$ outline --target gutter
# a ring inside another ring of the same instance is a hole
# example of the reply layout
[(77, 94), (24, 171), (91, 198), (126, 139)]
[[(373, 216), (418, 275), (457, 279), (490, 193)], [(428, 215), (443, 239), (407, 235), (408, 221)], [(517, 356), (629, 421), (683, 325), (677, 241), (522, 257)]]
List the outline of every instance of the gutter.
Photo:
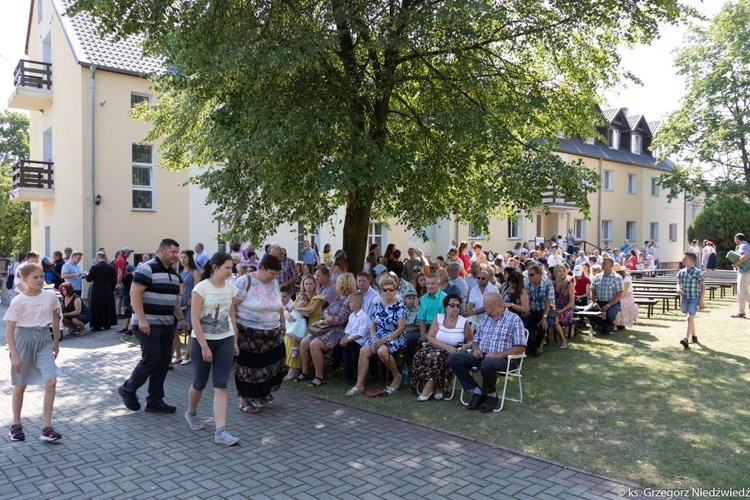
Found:
[(91, 245), (91, 255), (95, 257), (97, 248), (96, 241), (96, 206), (95, 202), (96, 192), (95, 174), (96, 170), (95, 165), (95, 88), (96, 65), (91, 65), (90, 68), (90, 203)]

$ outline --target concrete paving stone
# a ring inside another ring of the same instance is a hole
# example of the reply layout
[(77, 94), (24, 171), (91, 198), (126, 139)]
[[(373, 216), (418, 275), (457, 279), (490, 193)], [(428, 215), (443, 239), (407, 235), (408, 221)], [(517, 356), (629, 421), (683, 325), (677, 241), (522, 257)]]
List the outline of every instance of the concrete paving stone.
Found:
[(587, 486), (591, 488), (600, 484), (600, 479), (581, 473), (577, 473), (567, 479), (577, 484), (578, 484)]

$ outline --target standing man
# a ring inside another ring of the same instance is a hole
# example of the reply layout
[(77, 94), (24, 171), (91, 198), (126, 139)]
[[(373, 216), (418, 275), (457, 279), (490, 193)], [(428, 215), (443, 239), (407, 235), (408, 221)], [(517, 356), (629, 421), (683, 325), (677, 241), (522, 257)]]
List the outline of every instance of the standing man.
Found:
[(184, 332), (188, 333), (190, 329), (180, 305), (181, 278), (172, 267), (179, 260), (179, 244), (173, 239), (163, 239), (159, 246), (156, 257), (139, 267), (134, 274), (130, 297), (133, 310), (132, 327), (141, 345), (142, 357), (127, 381), (117, 389), (127, 409), (137, 412), (141, 407), (136, 394), (137, 390), (149, 380), (149, 384), (146, 408), (146, 412), (167, 413), (174, 413), (176, 408), (164, 402), (164, 383), (169, 367), (175, 329), (175, 317)]
[(567, 247), (566, 249), (567, 253), (571, 256), (573, 256), (575, 252), (575, 236), (572, 228), (568, 228), (568, 233), (566, 237), (566, 243)]
[(83, 273), (79, 265), (82, 259), (82, 252), (74, 252), (68, 261), (63, 264), (61, 276), (66, 282), (70, 283), (73, 288), (74, 293), (81, 297), (82, 289), (82, 279)]
[(285, 251), (277, 243), (273, 243), (268, 247), (268, 252), (279, 260), (281, 264), (281, 271), (279, 271), (276, 277), (280, 288), (287, 287), (293, 291), (296, 289), (296, 284), (299, 274), (296, 268), (295, 261), (287, 257)]
[(732, 263), (732, 267), (737, 270), (737, 285), (738, 307), (738, 313), (731, 316), (735, 318), (742, 318), (746, 317), (745, 311), (747, 303), (750, 303), (750, 293), (747, 291), (750, 284), (750, 271), (744, 270), (741, 266), (747, 261), (750, 256), (750, 244), (748, 244), (745, 234), (741, 233), (737, 233), (734, 238), (736, 246), (735, 252), (742, 256), (736, 262)]
[(599, 326), (600, 330), (603, 335), (609, 335), (612, 326), (615, 318), (621, 307), (620, 303), (623, 293), (624, 288), (623, 281), (619, 274), (613, 272), (614, 260), (608, 256), (602, 259), (602, 266), (603, 272), (597, 275), (590, 287), (590, 292), (594, 310), (602, 311), (604, 317), (593, 317), (589, 319)]
[(309, 264), (314, 266), (317, 266), (319, 259), (318, 253), (311, 247), (308, 240), (304, 240), (303, 243), (302, 260), (303, 264)]
[(696, 268), (697, 255), (691, 252), (686, 252), (683, 257), (682, 263), (686, 266), (677, 273), (677, 292), (680, 298), (682, 312), (686, 314), (687, 326), (685, 338), (679, 341), (685, 349), (689, 349), (689, 344), (698, 342), (694, 322), (696, 311), (704, 309), (705, 285), (705, 281), (700, 269)]
[[(483, 297), (483, 307), (487, 314), (478, 324), (472, 343), (472, 352), (454, 352), (448, 355), (447, 362), (464, 390), (473, 392), (473, 397), (466, 410), (478, 410), (481, 412), (490, 412), (494, 410), (498, 401), (496, 386), (498, 371), (505, 371), (508, 361), (507, 356), (522, 354), (526, 348), (524, 326), (518, 314), (506, 313), (505, 305), (499, 292), (490, 290)], [(470, 370), (473, 367), (477, 367), (482, 375), (482, 385), (480, 389)]]
[(200, 271), (209, 259), (209, 257), (204, 251), (204, 245), (200, 242), (195, 245), (194, 250), (195, 254), (194, 256), (194, 260)]
[(114, 264), (116, 275), (116, 282), (115, 289), (117, 294), (116, 299), (116, 309), (117, 317), (122, 317), (123, 305), (124, 298), (122, 295), (122, 280), (126, 273), (126, 269), (128, 264), (127, 260), (133, 252), (132, 248), (126, 246), (122, 248), (120, 255), (115, 260)]
[(536, 356), (542, 355), (543, 351), (541, 346), (548, 329), (552, 327), (555, 323), (556, 311), (554, 304), (554, 285), (551, 280), (543, 279), (543, 271), (541, 266), (537, 265), (532, 265), (527, 270), (528, 278), (529, 282), (528, 287), (528, 291), (530, 298), (530, 310), (527, 322), (530, 335), (528, 343), (528, 350)]

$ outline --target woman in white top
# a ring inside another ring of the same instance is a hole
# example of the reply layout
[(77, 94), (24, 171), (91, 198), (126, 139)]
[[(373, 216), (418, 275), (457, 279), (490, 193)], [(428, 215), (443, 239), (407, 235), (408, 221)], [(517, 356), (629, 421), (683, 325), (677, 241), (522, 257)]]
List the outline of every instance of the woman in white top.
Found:
[[(465, 351), (471, 344), (473, 334), (469, 323), (465, 317), (459, 315), (461, 299), (458, 294), (450, 293), (443, 300), (445, 314), (437, 314), (430, 327), (428, 334), (429, 346), (418, 351), (414, 358), (411, 373), (411, 389), (417, 392), (419, 384), (424, 384), (424, 388), (417, 400), (421, 402), (428, 401), (434, 394), (435, 400), (443, 399), (443, 393), (450, 385), (453, 374), (447, 363), (448, 354)], [(458, 346), (464, 344), (463, 348)]]
[(215, 443), (232, 446), (240, 440), (232, 435), (226, 430), (227, 398), (227, 388), (233, 357), (239, 354), (236, 309), (233, 299), (237, 292), (237, 287), (228, 281), (232, 274), (233, 259), (227, 252), (217, 252), (205, 264), (198, 284), (194, 286), (191, 296), (191, 324), (193, 328), (190, 346), (193, 371), (193, 381), (188, 394), (189, 406), (185, 416), (192, 430), (202, 430), (205, 426), (197, 416), (197, 407), (212, 369), (214, 393), (213, 408), (216, 428), (215, 435)]

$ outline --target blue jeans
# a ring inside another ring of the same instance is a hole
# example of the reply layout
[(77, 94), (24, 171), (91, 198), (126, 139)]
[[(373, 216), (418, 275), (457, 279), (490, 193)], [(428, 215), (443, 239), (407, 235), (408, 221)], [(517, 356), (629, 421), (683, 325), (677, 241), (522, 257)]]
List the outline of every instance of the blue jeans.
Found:
[(164, 382), (169, 369), (169, 365), (171, 358), (175, 326), (171, 325), (150, 325), (150, 335), (143, 334), (136, 326), (133, 331), (140, 343), (142, 354), (141, 359), (124, 385), (126, 391), (134, 393), (149, 380), (147, 401), (147, 405), (152, 406), (164, 401)]
[[(617, 315), (621, 308), (620, 301), (610, 307), (606, 312), (606, 319), (602, 319), (600, 316), (593, 317), (589, 320), (599, 326), (602, 330), (608, 333), (612, 326)], [(597, 301), (597, 304), (602, 308), (609, 303), (607, 301)]]

